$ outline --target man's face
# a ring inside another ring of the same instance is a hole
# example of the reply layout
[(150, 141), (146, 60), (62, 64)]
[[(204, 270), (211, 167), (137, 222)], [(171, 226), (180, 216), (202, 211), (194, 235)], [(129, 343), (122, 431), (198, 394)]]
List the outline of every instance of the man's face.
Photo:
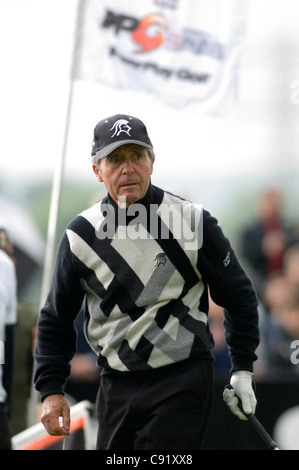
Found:
[(93, 169), (99, 181), (104, 183), (111, 197), (116, 203), (122, 207), (127, 207), (136, 202), (144, 197), (148, 189), (153, 168), (154, 159), (151, 159), (147, 150), (141, 146), (133, 144), (126, 144), (116, 149), (104, 159), (99, 160), (98, 165), (93, 165)]

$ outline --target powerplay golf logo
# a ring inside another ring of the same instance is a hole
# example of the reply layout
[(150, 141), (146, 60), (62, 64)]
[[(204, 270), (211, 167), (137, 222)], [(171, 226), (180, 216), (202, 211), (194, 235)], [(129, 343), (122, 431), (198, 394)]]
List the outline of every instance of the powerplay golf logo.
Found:
[(125, 32), (131, 36), (132, 44), (139, 46), (133, 51), (139, 53), (146, 53), (162, 47), (172, 51), (180, 51), (187, 50), (196, 55), (204, 55), (219, 59), (223, 58), (224, 54), (224, 46), (209, 34), (205, 32), (189, 28), (179, 29), (165, 16), (160, 13), (155, 13), (149, 14), (142, 18), (138, 18), (118, 13), (108, 10), (104, 18), (102, 25), (104, 29), (112, 29), (116, 37)]
[(151, 14), (140, 20), (132, 17), (116, 14), (110, 11), (108, 11), (103, 23), (103, 27), (106, 28), (112, 27), (117, 35), (121, 31), (126, 31), (131, 33), (132, 41), (140, 47), (137, 51), (143, 53), (151, 51), (159, 47), (163, 43), (166, 31), (168, 27), (168, 22), (166, 18), (160, 14)]
[(164, 103), (179, 107), (200, 104), (202, 111), (228, 106), (234, 100), (241, 48), (246, 30), (246, 0), (226, 0), (225, 8), (219, 8), (218, 0), (201, 0), (201, 2), (187, 2), (183, 0), (144, 0), (137, 2), (133, 0), (116, 0), (112, 2), (107, 0), (86, 0), (79, 30), (79, 44), (73, 74), (74, 78), (80, 79), (97, 80), (110, 86), (125, 89), (137, 90), (153, 94)]
[[(166, 65), (170, 64), (169, 55), (165, 61), (161, 60), (161, 55), (159, 61), (137, 60), (142, 56), (151, 53), (165, 51), (168, 55), (170, 52), (173, 62), (175, 53), (185, 53), (189, 55), (202, 56), (218, 61), (222, 60), (225, 54), (224, 46), (208, 33), (190, 28), (186, 28), (180, 29), (165, 16), (160, 13), (152, 13), (140, 18), (129, 15), (117, 13), (111, 10), (107, 10), (102, 23), (101, 28), (112, 33), (112, 37), (115, 41), (115, 45), (110, 46), (109, 53), (111, 57), (125, 65), (137, 70), (151, 73), (165, 79), (174, 78), (195, 83), (204, 83), (209, 80), (210, 74), (204, 71), (201, 73), (188, 66), (177, 69)], [(131, 57), (135, 54), (135, 59)]]

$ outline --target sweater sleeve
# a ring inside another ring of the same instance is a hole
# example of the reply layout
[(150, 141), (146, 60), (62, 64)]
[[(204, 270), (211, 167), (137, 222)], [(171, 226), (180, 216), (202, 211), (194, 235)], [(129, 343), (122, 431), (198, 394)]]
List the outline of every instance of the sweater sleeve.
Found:
[(84, 292), (80, 284), (80, 280), (73, 267), (72, 260), (72, 255), (66, 234), (64, 234), (61, 240), (58, 250), (51, 287), (47, 298), (45, 304), (42, 308), (38, 319), (37, 340), (34, 357), (36, 361), (34, 380), (36, 389), (41, 392), (41, 401), (48, 395), (56, 393), (63, 393), (63, 387), (70, 372), (70, 362), (76, 351), (76, 330), (74, 325), (74, 321), (81, 308), (84, 296)]
[(225, 336), (228, 347), (232, 365), (231, 369), (231, 373), (237, 370), (244, 370), (253, 371), (253, 363), (257, 358), (255, 352), (259, 342), (258, 311), (258, 302), (256, 294), (251, 282), (241, 265), (229, 241), (224, 235), (218, 224), (217, 220), (204, 210), (203, 240), (203, 244), (199, 254), (199, 268), (205, 277), (209, 287), (211, 298), (220, 306), (224, 308), (224, 320)]

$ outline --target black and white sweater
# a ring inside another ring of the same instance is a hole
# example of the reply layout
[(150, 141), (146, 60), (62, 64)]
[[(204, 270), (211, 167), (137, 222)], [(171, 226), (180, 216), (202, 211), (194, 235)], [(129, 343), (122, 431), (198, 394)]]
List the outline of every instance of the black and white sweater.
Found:
[(38, 324), (38, 336), (35, 354), (36, 362), (35, 383), (43, 398), (52, 393), (60, 393), (69, 373), (69, 362), (75, 352), (76, 336), (73, 322), (83, 304), (85, 308), (85, 332), (89, 343), (98, 356), (98, 364), (105, 370), (114, 370), (122, 372), (143, 371), (201, 357), (213, 348), (214, 342), (208, 326), (208, 289), (213, 300), (224, 308), (224, 322), (232, 363), (232, 371), (240, 369), (252, 371), (256, 348), (259, 342), (257, 300), (250, 281), (239, 263), (229, 242), (213, 217), (200, 207), (181, 199), (151, 184), (145, 198), (127, 211), (118, 209), (108, 196), (73, 219), (67, 228), (60, 242), (52, 284), (47, 300), (40, 313)]

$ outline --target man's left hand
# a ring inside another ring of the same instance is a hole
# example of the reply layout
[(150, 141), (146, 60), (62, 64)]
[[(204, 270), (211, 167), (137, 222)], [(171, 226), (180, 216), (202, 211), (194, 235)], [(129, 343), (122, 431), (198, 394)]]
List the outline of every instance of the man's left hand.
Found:
[(232, 413), (236, 415), (239, 419), (243, 420), (247, 420), (246, 415), (255, 413), (256, 406), (257, 402), (254, 391), (252, 385), (252, 373), (248, 371), (238, 371), (233, 373), (230, 381), (230, 387), (226, 387), (223, 393), (223, 398), (227, 405), (230, 409)]

